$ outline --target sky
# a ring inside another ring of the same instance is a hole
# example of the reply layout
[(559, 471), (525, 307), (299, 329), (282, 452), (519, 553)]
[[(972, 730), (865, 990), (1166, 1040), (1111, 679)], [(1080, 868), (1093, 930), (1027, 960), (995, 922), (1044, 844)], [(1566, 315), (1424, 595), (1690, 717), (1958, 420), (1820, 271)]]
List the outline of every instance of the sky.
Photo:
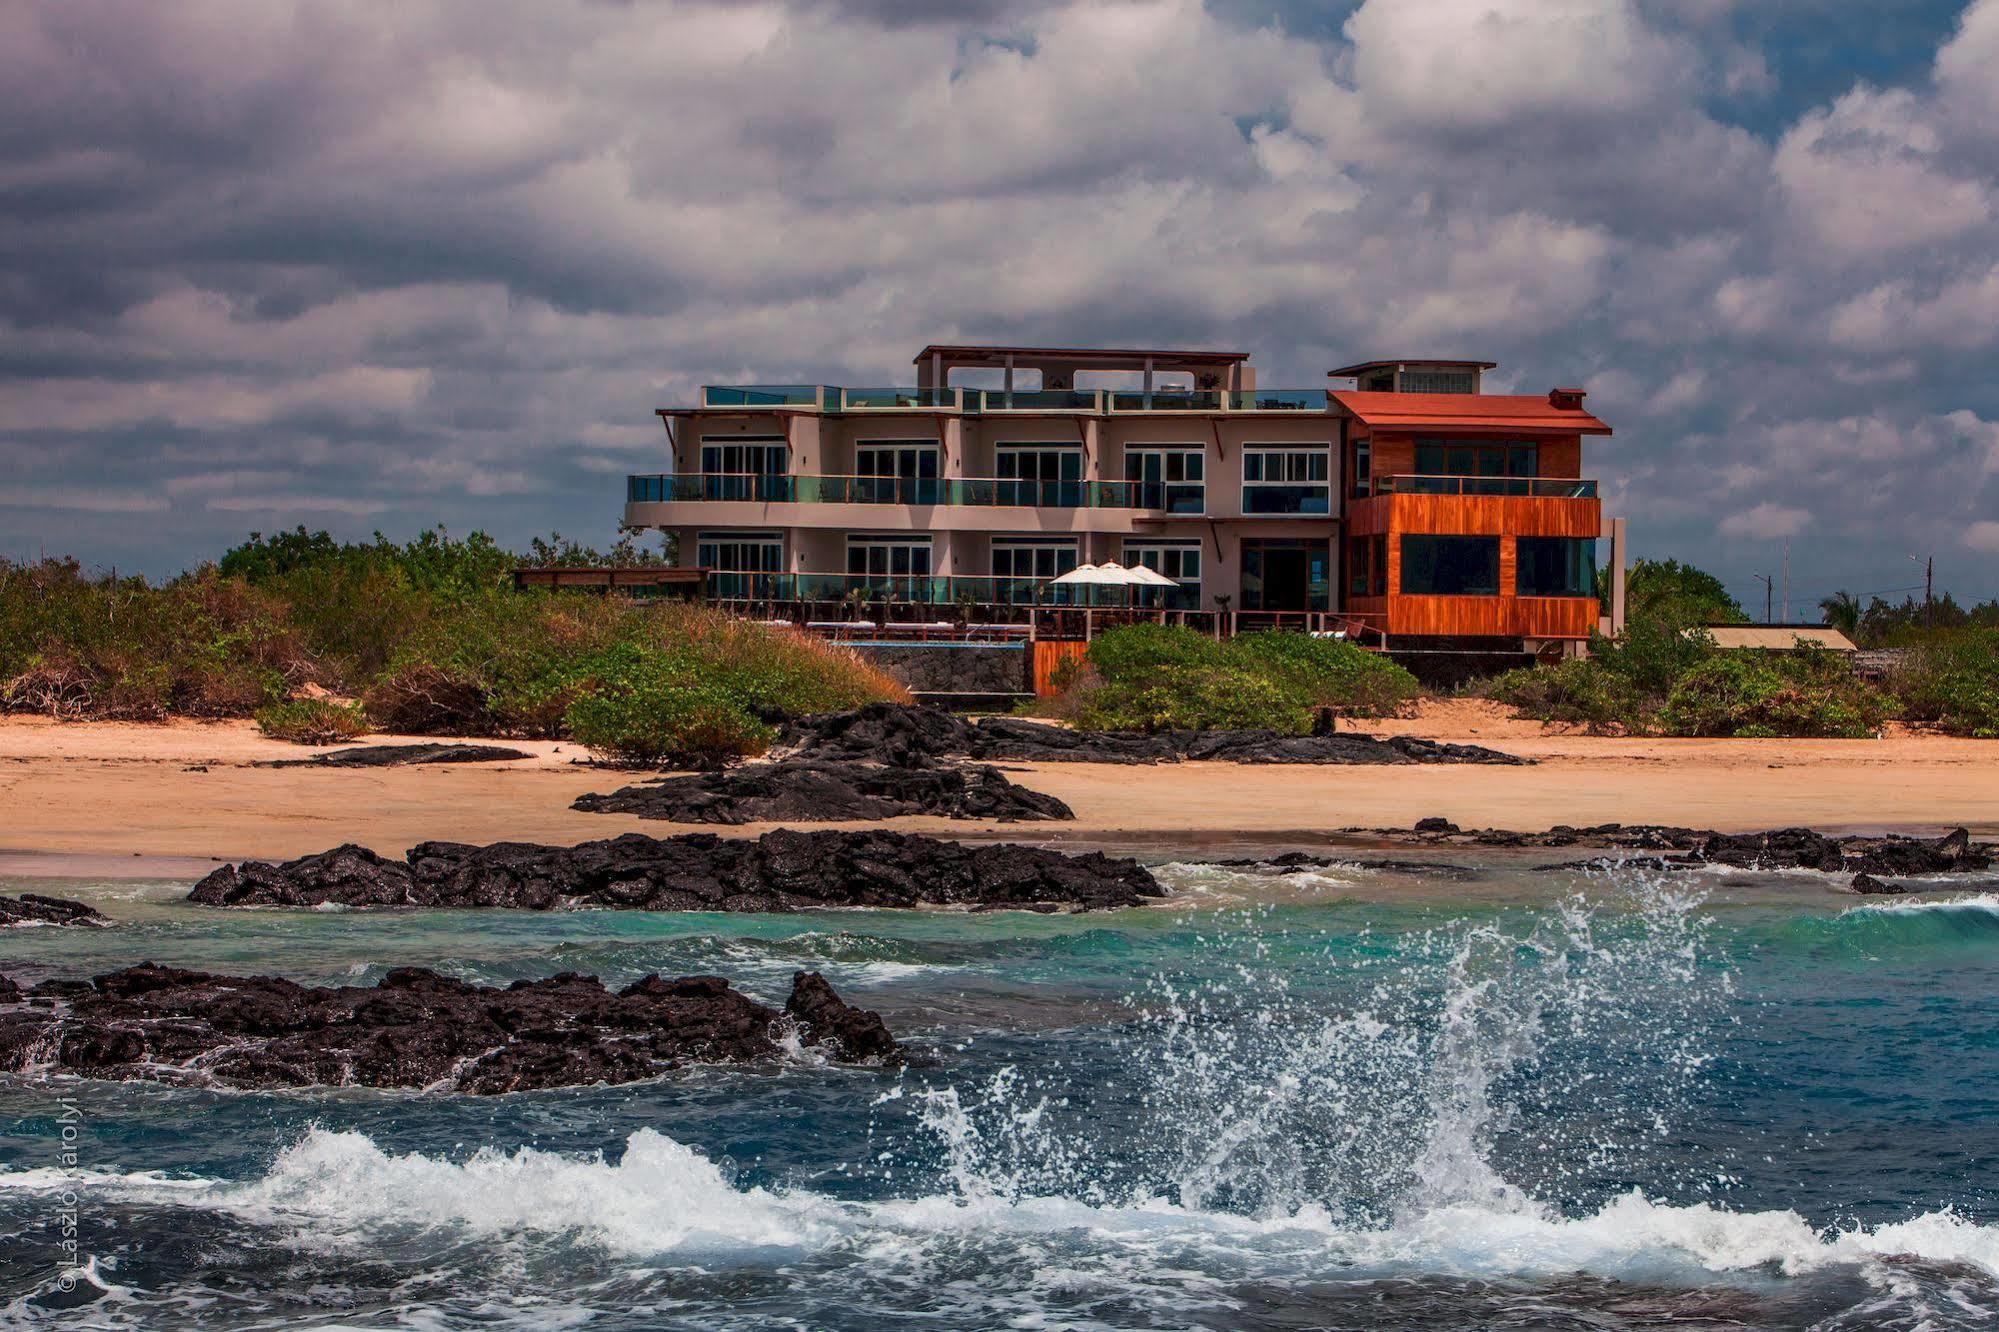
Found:
[(914, 351), (930, 341), (1224, 347), (1252, 352), (1265, 387), (1322, 387), (1330, 367), (1374, 357), (1476, 357), (1501, 362), (1487, 389), (1529, 392), (1579, 384), (1617, 433), (1587, 454), (1638, 554), (1698, 562), (1749, 603), (1788, 554), (1794, 616), (1834, 589), (1901, 594), (1934, 556), (1939, 587), (1981, 598), (1999, 589), (1999, 0), (1393, 0), (1301, 5), (1290, 0), (794, 0), (398, 0), (394, 5), (187, 0), (151, 5), (29, 0), (0, 11), (0, 556), (56, 554), (162, 575), (214, 556), (247, 533), (306, 525), (349, 537), (480, 528), (516, 545), (552, 529), (602, 544), (614, 536), (626, 472), (664, 470), (666, 439), (652, 408), (690, 403), (701, 382), (908, 383)]

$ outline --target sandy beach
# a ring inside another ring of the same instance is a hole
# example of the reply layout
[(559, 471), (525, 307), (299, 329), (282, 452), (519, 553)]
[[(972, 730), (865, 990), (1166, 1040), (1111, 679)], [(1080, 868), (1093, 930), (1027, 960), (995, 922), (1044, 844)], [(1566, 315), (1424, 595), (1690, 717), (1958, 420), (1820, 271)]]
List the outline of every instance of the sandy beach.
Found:
[[(1987, 837), (1999, 832), (1999, 744), (1910, 734), (1863, 741), (1677, 740), (1586, 736), (1512, 720), (1487, 704), (1447, 701), (1373, 730), (1484, 744), (1536, 760), (1535, 766), (1279, 767), (1197, 764), (1136, 768), (1075, 764), (1007, 764), (1016, 781), (1063, 798), (1079, 816), (1067, 825), (982, 824), (931, 818), (896, 820), (897, 829), (963, 836), (1007, 835), (1029, 841), (1225, 842), (1239, 836), (1310, 840), (1347, 826), (1400, 826), (1437, 814), (1464, 825), (1539, 830), (1558, 823), (1657, 822), (1740, 830), (1802, 824), (1826, 830), (1922, 832), (1963, 825)], [(581, 763), (586, 753), (564, 742), (510, 742), (533, 757), (508, 763), (377, 769), (271, 768), (258, 764), (314, 752), (263, 738), (250, 723), (66, 723), (16, 716), (0, 720), (0, 855), (12, 873), (117, 873), (119, 868), (186, 871), (213, 860), (290, 857), (351, 840), (393, 855), (424, 839), (573, 842), (633, 830), (664, 834), (684, 826), (569, 810), (574, 797), (639, 779)], [(409, 738), (381, 735), (362, 742), (379, 745)], [(755, 834), (765, 826), (747, 825), (724, 834)]]

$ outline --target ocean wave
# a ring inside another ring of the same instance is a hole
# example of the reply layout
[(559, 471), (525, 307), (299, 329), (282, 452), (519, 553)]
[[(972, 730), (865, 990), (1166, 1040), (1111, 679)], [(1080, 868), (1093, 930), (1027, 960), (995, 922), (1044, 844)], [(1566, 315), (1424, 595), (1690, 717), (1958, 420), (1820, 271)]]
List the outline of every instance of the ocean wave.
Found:
[(524, 1148), (508, 1153), (485, 1148), (464, 1161), (385, 1151), (364, 1133), (313, 1130), (280, 1154), (264, 1177), (246, 1183), (167, 1177), (156, 1172), (0, 1171), (0, 1191), (78, 1190), (96, 1202), (223, 1211), (242, 1221), (284, 1230), (301, 1246), (366, 1245), (382, 1233), (449, 1226), (462, 1238), (567, 1238), (631, 1259), (703, 1261), (719, 1254), (772, 1260), (844, 1246), (1012, 1243), (1024, 1236), (1065, 1237), (1081, 1248), (1167, 1255), (1220, 1250), (1270, 1276), (1385, 1275), (1542, 1278), (1574, 1274), (1693, 1282), (1734, 1273), (1794, 1277), (1841, 1265), (1865, 1268), (1889, 1259), (1967, 1265), (1999, 1277), (1999, 1227), (1976, 1224), (1946, 1209), (1871, 1227), (1818, 1229), (1794, 1211), (1735, 1212), (1709, 1204), (1673, 1205), (1631, 1191), (1587, 1215), (1566, 1217), (1526, 1200), (1503, 1206), (1456, 1204), (1425, 1210), (1378, 1228), (1345, 1226), (1321, 1205), (1263, 1217), (1188, 1207), (1154, 1197), (1116, 1204), (1057, 1196), (1008, 1198), (952, 1192), (902, 1200), (846, 1202), (809, 1191), (737, 1187), (718, 1164), (664, 1134), (646, 1128), (631, 1134), (618, 1160)]

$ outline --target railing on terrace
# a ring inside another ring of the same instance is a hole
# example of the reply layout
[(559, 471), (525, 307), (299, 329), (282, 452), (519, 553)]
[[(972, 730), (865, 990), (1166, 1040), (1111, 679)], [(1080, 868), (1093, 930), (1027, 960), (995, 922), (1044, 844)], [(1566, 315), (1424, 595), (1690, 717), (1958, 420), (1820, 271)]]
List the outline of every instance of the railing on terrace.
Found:
[(729, 602), (947, 606), (982, 605), (1190, 610), (1198, 596), (1198, 588), (1128, 588), (1054, 583), (1045, 579), (984, 576), (811, 573), (711, 570), (708, 574), (709, 599)]
[(1155, 390), (1148, 392), (1141, 390), (1121, 390), (1110, 393), (1111, 411), (1117, 413), (1155, 411), (1219, 411), (1224, 409), (1224, 393), (1211, 390)]
[(627, 503), (696, 502), (731, 502), (974, 506), (1131, 509), (1137, 501), (1163, 496), (1160, 486), (1121, 481), (1047, 480), (1004, 478), (922, 478), (897, 476), (692, 473), (628, 475)]
[[(710, 385), (703, 388), (702, 404), (706, 407), (797, 406), (817, 408), (822, 407), (822, 385)], [(823, 389), (827, 397), (823, 401), (837, 401), (838, 389)]]
[(1323, 389), (1266, 389), (1231, 391), (1170, 389), (1140, 390), (1016, 389), (979, 389), (944, 387), (889, 387), (855, 388), (809, 385), (708, 385), (702, 389), (701, 406), (711, 408), (800, 408), (829, 412), (914, 410), (961, 411), (969, 414), (1052, 411), (1097, 413), (1192, 412), (1326, 412), (1330, 406), (1329, 395)]
[(1103, 412), (1102, 395), (1097, 391), (1064, 389), (1002, 390), (987, 389), (979, 393), (977, 405), (973, 408), (972, 393), (967, 392), (967, 407), (987, 413), (1015, 411), (1078, 411)]
[(1322, 412), (1328, 410), (1329, 400), (1327, 391), (1322, 389), (1269, 389), (1235, 391), (1228, 394), (1226, 405), (1229, 410), (1244, 411), (1289, 411)]
[(886, 388), (850, 388), (838, 390), (838, 405), (843, 411), (912, 409), (955, 410), (963, 406), (963, 390), (953, 388), (921, 387), (907, 388), (890, 387)]
[(1595, 479), (1446, 475), (1392, 475), (1373, 478), (1372, 494), (1461, 495), (1588, 499), (1598, 498), (1598, 483)]

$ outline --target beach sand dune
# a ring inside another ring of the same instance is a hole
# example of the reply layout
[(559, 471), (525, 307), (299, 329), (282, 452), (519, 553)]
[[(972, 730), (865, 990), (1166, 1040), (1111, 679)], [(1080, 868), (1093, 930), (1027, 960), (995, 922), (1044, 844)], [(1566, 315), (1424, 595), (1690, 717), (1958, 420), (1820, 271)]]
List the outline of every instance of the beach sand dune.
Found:
[[(1841, 831), (1935, 831), (1962, 824), (1981, 836), (1999, 835), (1999, 743), (1899, 734), (1873, 741), (1677, 740), (1572, 735), (1510, 718), (1487, 703), (1433, 702), (1412, 718), (1369, 726), (1373, 731), (1483, 744), (1538, 760), (1534, 767), (1258, 767), (1198, 763), (1140, 768), (1068, 764), (1002, 764), (1017, 782), (1062, 798), (1078, 813), (1074, 825), (988, 825), (929, 818), (895, 820), (899, 830), (961, 836), (1005, 834), (1023, 841), (1222, 841), (1236, 835), (1320, 834), (1347, 826), (1402, 826), (1438, 814), (1464, 825), (1539, 830), (1555, 824), (1670, 823), (1739, 831), (1794, 825)], [(351, 840), (392, 856), (423, 840), (574, 842), (634, 829), (662, 835), (676, 826), (572, 810), (572, 799), (629, 781), (629, 775), (577, 763), (586, 753), (568, 742), (508, 742), (531, 757), (506, 763), (375, 769), (270, 768), (258, 763), (311, 752), (262, 737), (250, 723), (71, 723), (0, 717), (0, 846), (15, 873), (31, 873), (35, 855), (84, 856), (108, 866), (133, 856), (189, 860), (291, 857)], [(754, 823), (722, 831), (752, 836), (767, 829)], [(375, 736), (364, 743), (406, 743), (411, 737)]]

